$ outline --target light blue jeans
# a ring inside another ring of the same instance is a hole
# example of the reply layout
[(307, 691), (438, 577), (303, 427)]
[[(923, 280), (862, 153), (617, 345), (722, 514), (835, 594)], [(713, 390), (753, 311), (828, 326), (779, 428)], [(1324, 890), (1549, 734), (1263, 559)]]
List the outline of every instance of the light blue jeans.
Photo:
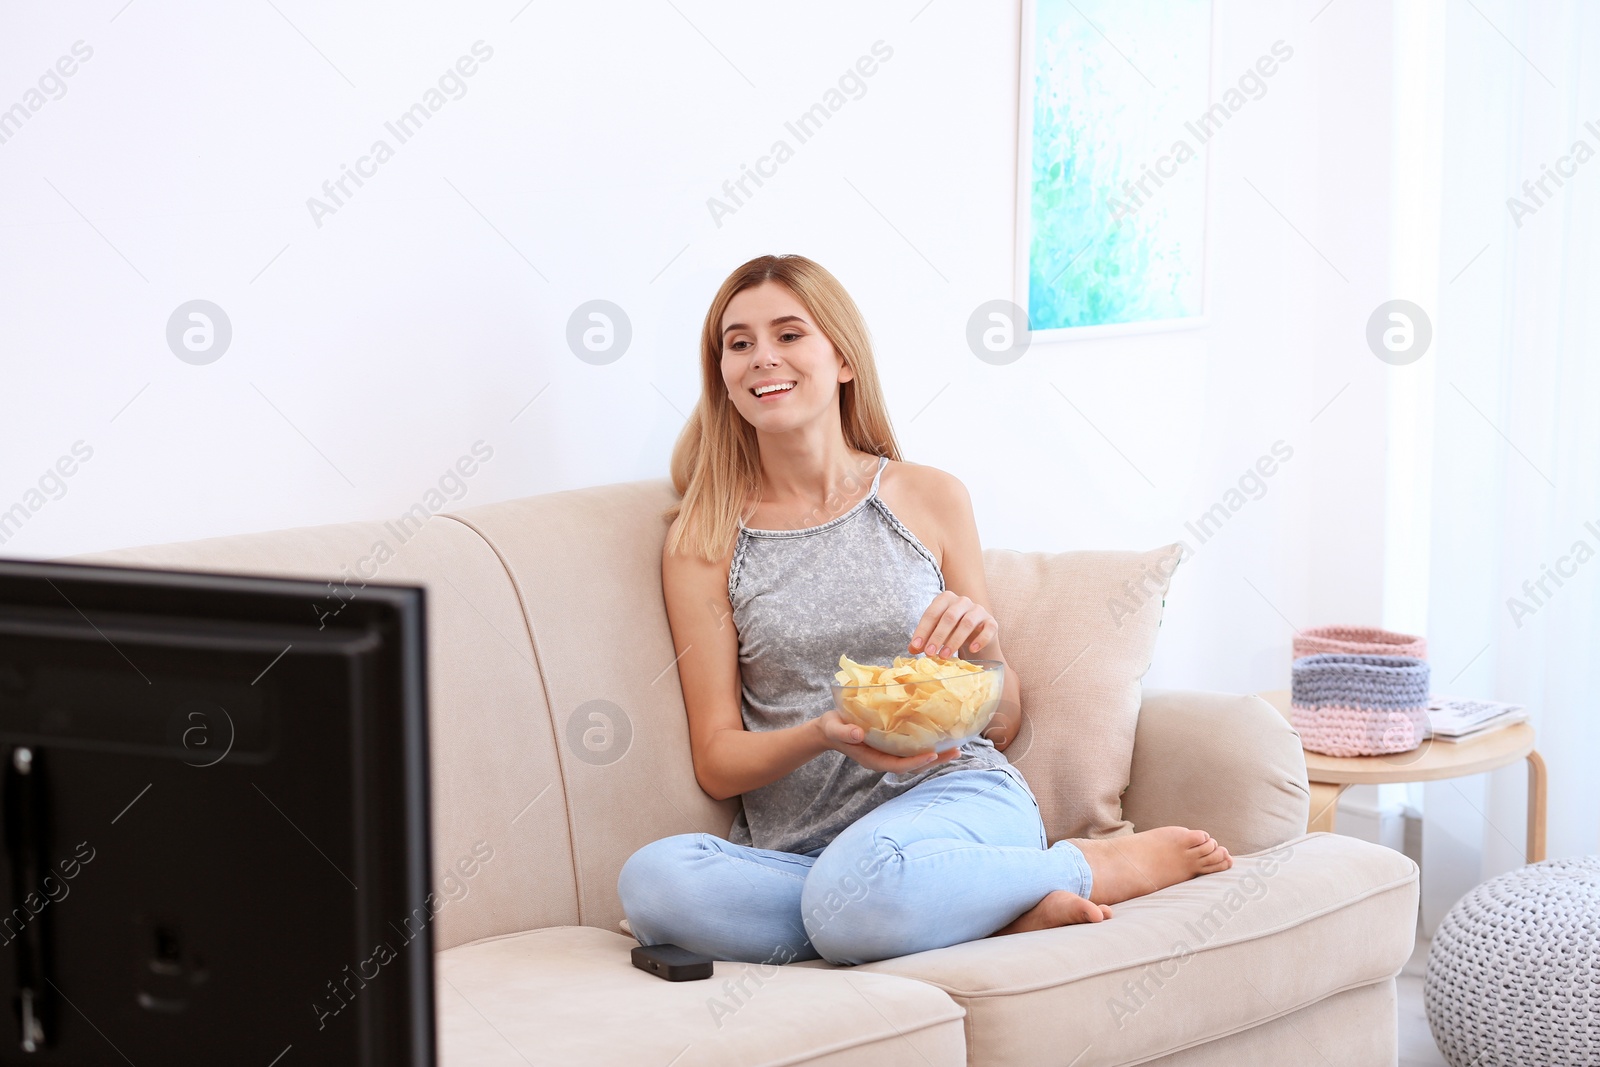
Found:
[(1092, 873), (1081, 851), (1065, 839), (1049, 847), (1037, 803), (1014, 771), (980, 767), (929, 778), (853, 822), (825, 847), (804, 855), (738, 845), (708, 833), (687, 833), (660, 839), (637, 850), (624, 864), (617, 883), (622, 906), (636, 937), (645, 945), (670, 943), (722, 960), (775, 964), (821, 958), (839, 965), (854, 965), (979, 939), (1005, 926), (1058, 888), (1089, 898)]

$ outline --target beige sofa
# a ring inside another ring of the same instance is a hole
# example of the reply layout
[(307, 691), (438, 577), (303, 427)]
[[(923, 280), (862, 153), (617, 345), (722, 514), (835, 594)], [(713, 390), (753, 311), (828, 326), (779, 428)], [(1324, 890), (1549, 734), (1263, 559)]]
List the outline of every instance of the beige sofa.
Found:
[(603, 1064), (660, 1066), (813, 1064), (909, 1067), (1155, 1064), (1189, 1067), (1310, 1063), (1366, 1067), (1397, 1062), (1395, 976), (1412, 951), (1418, 893), (1418, 868), (1402, 854), (1343, 836), (1304, 833), (1308, 796), (1299, 741), (1280, 714), (1255, 696), (1146, 691), (1122, 813), (1138, 828), (1174, 823), (1207, 828), (1237, 856), (1234, 868), (1124, 903), (1103, 923), (987, 939), (848, 969), (814, 961), (778, 967), (718, 962), (712, 980), (669, 984), (632, 967), (616, 889), (619, 868), (635, 849), (662, 836), (697, 831), (726, 835), (738, 801), (713, 801), (696, 785), (660, 581), (661, 510), (673, 497), (666, 480), (650, 480), (514, 500), (438, 515), (418, 525), (354, 522), (72, 557), (79, 561), (332, 579), (327, 610), (369, 580), (426, 586), (429, 615), (434, 871), (443, 906), (435, 919), (440, 1063), (451, 1065)]

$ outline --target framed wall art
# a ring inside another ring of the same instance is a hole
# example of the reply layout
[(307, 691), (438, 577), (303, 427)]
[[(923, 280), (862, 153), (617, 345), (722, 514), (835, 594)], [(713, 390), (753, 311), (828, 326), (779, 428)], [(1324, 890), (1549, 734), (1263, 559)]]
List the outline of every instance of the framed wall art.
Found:
[(1131, 4), (1120, 0), (1023, 0), (1018, 175), (1016, 302), (1026, 310), (1034, 342), (1192, 326), (1204, 322), (1208, 161), (1207, 142), (1230, 120), (1232, 109), (1210, 101), (1212, 10), (1211, 0), (1164, 0), (1159, 4)]

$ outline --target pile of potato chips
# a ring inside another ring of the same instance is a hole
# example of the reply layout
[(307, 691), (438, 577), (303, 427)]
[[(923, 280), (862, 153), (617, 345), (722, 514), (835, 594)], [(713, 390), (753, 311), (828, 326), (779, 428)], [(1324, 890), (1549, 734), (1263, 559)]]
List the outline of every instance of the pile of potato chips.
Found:
[(860, 664), (841, 654), (837, 678), (836, 703), (841, 716), (865, 730), (865, 744), (895, 755), (914, 755), (948, 748), (982, 732), (992, 717), (1002, 693), (1003, 667), (989, 667), (955, 658), (898, 656), (890, 667)]

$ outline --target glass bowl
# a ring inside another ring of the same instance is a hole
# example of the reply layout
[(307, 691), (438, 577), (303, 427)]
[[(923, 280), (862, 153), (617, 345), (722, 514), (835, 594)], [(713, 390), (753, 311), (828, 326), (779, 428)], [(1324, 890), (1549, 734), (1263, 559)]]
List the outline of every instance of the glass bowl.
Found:
[(1005, 664), (1000, 660), (968, 659), (964, 662), (984, 668), (950, 677), (876, 685), (831, 685), (835, 707), (842, 718), (864, 730), (864, 743), (889, 754), (907, 756), (947, 751), (982, 733), (998, 708), (1003, 692)]

